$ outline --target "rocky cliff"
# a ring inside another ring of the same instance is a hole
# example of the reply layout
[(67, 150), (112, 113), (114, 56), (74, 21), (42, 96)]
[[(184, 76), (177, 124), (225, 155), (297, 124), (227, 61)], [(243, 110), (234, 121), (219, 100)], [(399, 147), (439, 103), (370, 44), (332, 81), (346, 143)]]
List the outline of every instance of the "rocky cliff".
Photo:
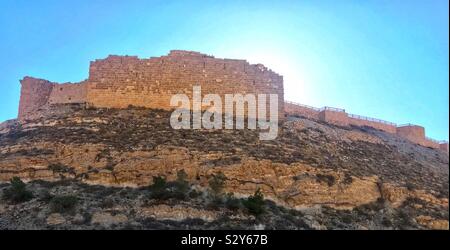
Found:
[[(6, 182), (0, 187), (3, 193), (10, 189), (9, 179), (17, 176), (25, 181), (34, 198), (22, 203), (3, 200), (0, 204), (0, 228), (39, 228), (54, 227), (73, 228), (124, 227), (143, 228), (241, 228), (362, 229), (419, 228), (448, 229), (448, 155), (441, 151), (413, 144), (395, 135), (365, 127), (342, 127), (301, 118), (290, 117), (282, 125), (277, 139), (272, 141), (258, 141), (258, 131), (246, 130), (174, 130), (170, 128), (168, 111), (128, 107), (128, 109), (89, 109), (76, 105), (53, 106), (47, 116), (20, 124), (10, 121), (0, 126), (0, 180)], [(165, 177), (168, 183), (176, 182), (181, 170), (186, 174), (185, 180), (189, 185), (187, 197), (152, 198), (149, 187), (157, 176)], [(72, 214), (53, 210), (49, 199), (59, 195), (75, 195), (78, 201)], [(254, 194), (259, 187), (265, 198), (265, 213), (255, 215), (239, 202)], [(211, 198), (211, 178), (220, 174), (225, 177), (221, 193), (235, 198), (217, 202)], [(229, 207), (227, 202), (234, 199), (238, 205)]]

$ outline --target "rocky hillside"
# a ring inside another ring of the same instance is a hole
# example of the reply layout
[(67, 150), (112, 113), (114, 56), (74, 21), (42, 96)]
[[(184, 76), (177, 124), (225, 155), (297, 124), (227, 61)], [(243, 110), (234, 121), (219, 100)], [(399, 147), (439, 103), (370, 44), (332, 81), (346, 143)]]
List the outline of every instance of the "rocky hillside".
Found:
[[(11, 121), (0, 125), (0, 174), (2, 198), (0, 202), (0, 228), (188, 228), (211, 229), (215, 228), (332, 229), (388, 229), (413, 228), (448, 229), (449, 157), (444, 152), (415, 145), (399, 137), (369, 128), (353, 127), (339, 127), (302, 118), (291, 117), (282, 124), (277, 141), (258, 141), (258, 131), (244, 130), (172, 130), (169, 124), (170, 112), (129, 107), (123, 110), (107, 109), (86, 109), (80, 106), (66, 106), (53, 107), (44, 117), (22, 124)], [(26, 184), (17, 179), (10, 184), (12, 177), (20, 177)]]

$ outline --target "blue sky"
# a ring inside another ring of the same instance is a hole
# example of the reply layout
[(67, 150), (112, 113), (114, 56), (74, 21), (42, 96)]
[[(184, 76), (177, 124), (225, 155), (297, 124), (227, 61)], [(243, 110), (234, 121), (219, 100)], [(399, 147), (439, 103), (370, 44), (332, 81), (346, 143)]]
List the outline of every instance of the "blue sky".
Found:
[(349, 112), (378, 118), (398, 123), (415, 123), (425, 126), (429, 137), (448, 140), (449, 116), (449, 8), (447, 0), (416, 1), (412, 0), (368, 1), (136, 1), (55, 1), (0, 0), (0, 88), (0, 121), (17, 117), (20, 89), (19, 79), (27, 75), (59, 82), (80, 81), (88, 77), (89, 62), (113, 54), (145, 57), (165, 55), (171, 48), (199, 51), (219, 57), (245, 59), (252, 63), (262, 63), (285, 77), (285, 99), (319, 107), (330, 106), (345, 108)]

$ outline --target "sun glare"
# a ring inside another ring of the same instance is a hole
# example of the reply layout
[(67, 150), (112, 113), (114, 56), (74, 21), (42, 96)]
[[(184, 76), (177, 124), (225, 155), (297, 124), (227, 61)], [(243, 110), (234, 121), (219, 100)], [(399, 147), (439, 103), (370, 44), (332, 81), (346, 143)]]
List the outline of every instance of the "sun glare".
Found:
[(314, 96), (311, 96), (310, 86), (315, 85), (311, 80), (310, 74), (306, 71), (306, 67), (300, 62), (294, 59), (286, 53), (270, 52), (259, 53), (255, 52), (255, 53), (245, 55), (249, 62), (253, 64), (257, 63), (261, 63), (263, 64), (277, 73), (283, 76), (284, 81), (285, 95), (286, 100), (294, 101), (306, 104), (310, 104), (315, 100)]

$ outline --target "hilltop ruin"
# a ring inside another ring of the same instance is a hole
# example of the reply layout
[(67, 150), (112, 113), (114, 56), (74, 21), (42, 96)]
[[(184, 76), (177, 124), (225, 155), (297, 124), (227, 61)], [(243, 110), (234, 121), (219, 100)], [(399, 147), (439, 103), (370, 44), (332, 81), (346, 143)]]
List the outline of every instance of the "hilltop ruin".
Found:
[(22, 122), (43, 116), (49, 107), (60, 104), (82, 104), (89, 107), (104, 108), (125, 108), (129, 106), (134, 106), (158, 109), (171, 110), (170, 99), (172, 95), (182, 93), (192, 96), (192, 86), (200, 85), (204, 94), (213, 93), (221, 95), (233, 93), (250, 94), (278, 94), (279, 120), (284, 120), (285, 116), (301, 116), (311, 119), (323, 121), (341, 126), (367, 126), (400, 136), (420, 145), (448, 152), (449, 144), (445, 141), (436, 141), (425, 136), (425, 127), (409, 124), (398, 126), (394, 123), (347, 113), (342, 109), (326, 107), (321, 109), (290, 102), (284, 100), (283, 77), (260, 64), (249, 64), (246, 60), (221, 59), (197, 52), (173, 50), (166, 56), (141, 59), (135, 56), (110, 56), (104, 59), (91, 62), (88, 79), (78, 83), (65, 83), (61, 84), (26, 76), (21, 82), (22, 86), (18, 116), (18, 120)]
[(283, 78), (260, 64), (252, 65), (244, 60), (220, 59), (196, 52), (184, 51), (172, 51), (166, 56), (141, 59), (134, 56), (110, 56), (105, 59), (91, 62), (88, 79), (79, 83), (71, 84), (72, 83), (59, 84), (36, 78), (26, 77), (21, 81), (22, 87), (18, 119), (22, 121), (31, 119), (47, 106), (55, 104), (78, 103), (83, 103), (92, 107), (105, 108), (125, 108), (131, 105), (141, 107), (171, 110), (170, 99), (172, 95), (180, 93), (190, 96), (194, 85), (200, 85), (204, 94), (212, 93), (222, 95), (233, 93), (277, 94), (279, 99), (279, 117), (284, 118), (283, 93)]

